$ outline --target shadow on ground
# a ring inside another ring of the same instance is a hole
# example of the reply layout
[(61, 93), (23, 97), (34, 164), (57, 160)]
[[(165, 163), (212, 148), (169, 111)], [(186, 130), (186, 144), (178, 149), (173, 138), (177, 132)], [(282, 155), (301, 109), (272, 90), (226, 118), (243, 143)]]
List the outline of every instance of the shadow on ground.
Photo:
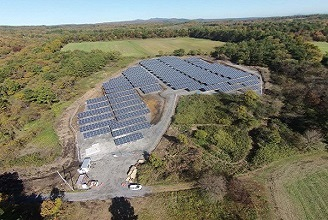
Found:
[(109, 211), (112, 215), (112, 220), (137, 220), (138, 218), (138, 216), (134, 214), (134, 209), (130, 203), (126, 198), (122, 197), (116, 197), (112, 199), (112, 203), (110, 207), (109, 206)]
[(36, 194), (26, 195), (24, 191), (24, 186), (22, 181), (19, 177), (18, 172), (12, 173), (5, 173), (0, 175), (0, 219), (7, 219), (5, 220), (18, 219), (27, 220), (31, 219), (35, 220), (42, 219), (40, 215), (40, 209), (42, 201), (42, 198)]

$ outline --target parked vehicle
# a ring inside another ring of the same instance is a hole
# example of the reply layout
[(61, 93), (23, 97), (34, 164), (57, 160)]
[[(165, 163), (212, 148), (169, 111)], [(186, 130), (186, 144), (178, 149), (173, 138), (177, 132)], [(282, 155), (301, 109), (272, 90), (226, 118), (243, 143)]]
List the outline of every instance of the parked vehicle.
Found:
[(77, 170), (79, 174), (85, 174), (89, 172), (91, 165), (91, 158), (89, 157), (85, 157), (87, 158), (84, 158), (83, 162), (80, 168)]
[(142, 185), (135, 183), (130, 183), (128, 186), (129, 189), (132, 190), (141, 190), (142, 189)]

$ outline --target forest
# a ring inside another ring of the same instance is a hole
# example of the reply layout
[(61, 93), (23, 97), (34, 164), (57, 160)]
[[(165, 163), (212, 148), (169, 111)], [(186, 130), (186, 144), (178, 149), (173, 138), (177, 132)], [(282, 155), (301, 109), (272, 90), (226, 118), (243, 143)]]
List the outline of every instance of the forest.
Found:
[[(14, 167), (42, 166), (61, 156), (60, 143), (54, 129), (54, 125), (66, 107), (88, 90), (81, 84), (106, 67), (116, 66), (135, 58), (123, 58), (118, 51), (108, 52), (97, 50), (89, 52), (77, 51), (61, 51), (62, 46), (72, 42), (97, 41), (109, 41), (121, 39), (136, 39), (185, 37), (206, 39), (227, 42), (222, 46), (213, 49), (210, 58), (229, 61), (239, 64), (266, 68), (270, 71), (263, 77), (265, 85), (264, 95), (260, 97), (250, 92), (240, 96), (221, 94), (209, 97), (197, 95), (181, 98), (173, 122), (179, 133), (176, 137), (178, 146), (192, 143), (190, 151), (182, 156), (186, 157), (196, 151), (195, 156), (200, 152), (194, 146), (201, 147), (205, 163), (213, 160), (209, 155), (218, 161), (233, 163), (243, 160), (244, 169), (235, 170), (236, 167), (224, 166), (220, 163), (213, 167), (208, 167), (209, 163), (204, 165), (202, 170), (196, 162), (191, 164), (190, 168), (181, 170), (181, 178), (192, 175), (200, 175), (199, 171), (209, 170), (230, 175), (257, 168), (283, 157), (313, 151), (325, 151), (328, 138), (328, 54), (323, 54), (311, 41), (328, 42), (328, 15), (311, 15), (311, 16), (268, 18), (249, 20), (229, 20), (204, 22), (188, 21), (173, 23), (77, 25), (55, 26), (14, 27), (0, 26), (0, 143), (1, 147), (0, 164), (3, 172)], [(38, 136), (46, 136), (49, 151), (24, 151), (25, 148), (38, 144)], [(162, 158), (157, 158), (155, 154), (151, 159), (152, 171), (164, 166)], [(189, 129), (195, 124), (200, 124), (195, 130), (186, 134), (182, 132)], [(171, 175), (163, 170), (161, 179)], [(195, 116), (195, 108), (201, 113), (201, 117)], [(201, 124), (212, 124), (211, 126), (202, 126)]]

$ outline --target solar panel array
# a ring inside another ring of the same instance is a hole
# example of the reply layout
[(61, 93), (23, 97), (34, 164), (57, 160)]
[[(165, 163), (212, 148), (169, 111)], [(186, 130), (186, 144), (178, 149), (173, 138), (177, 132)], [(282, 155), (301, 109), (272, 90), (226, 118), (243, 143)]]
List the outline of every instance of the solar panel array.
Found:
[[(211, 64), (201, 59), (192, 57), (185, 60), (187, 61), (187, 62), (192, 64), (203, 69), (226, 78), (230, 80), (226, 81), (231, 85), (233, 85), (230, 91), (234, 91), (238, 90), (240, 91), (253, 90), (258, 93), (261, 94), (261, 78), (253, 74), (231, 67), (221, 64), (216, 64), (218, 63)], [(211, 90), (209, 86), (208, 88), (204, 88), (205, 92)]]
[(135, 88), (140, 88), (143, 93), (146, 94), (152, 93), (154, 92), (158, 92), (162, 90), (162, 88), (159, 84), (159, 80), (155, 77), (149, 72), (144, 68), (140, 66), (136, 66), (130, 68), (126, 70), (122, 73), (129, 81)]
[(162, 81), (173, 89), (184, 89), (190, 91), (200, 90), (203, 91), (212, 91), (212, 90), (224, 92), (242, 91), (243, 87), (248, 87), (256, 85), (258, 86), (255, 91), (261, 93), (261, 85), (260, 78), (253, 74), (234, 68), (220, 64), (211, 64), (198, 58), (190, 58), (183, 60), (176, 57), (162, 57), (154, 59), (141, 61), (140, 64), (146, 69)]
[(122, 73), (129, 81), (135, 88), (139, 87), (153, 84), (158, 83), (158, 79), (152, 75), (146, 70), (140, 66), (134, 66), (136, 67), (132, 67), (126, 70)]
[(130, 77), (121, 76), (110, 80), (104, 83), (103, 86), (104, 96), (97, 98), (90, 99), (86, 101), (86, 107), (87, 111), (78, 114), (78, 122), (80, 127), (80, 131), (85, 139), (105, 134), (111, 134), (114, 140), (114, 143), (118, 145), (141, 139), (139, 135), (134, 135), (134, 132), (149, 128), (150, 128), (150, 124), (145, 117), (150, 111), (140, 97), (134, 87), (138, 86), (149, 87), (159, 86), (157, 78), (153, 76), (144, 69), (140, 67), (138, 68), (132, 68), (142, 74), (142, 80), (139, 80), (137, 76), (130, 72), (130, 70), (126, 71), (126, 74)]
[(217, 75), (203, 69), (197, 66), (191, 64), (187, 62), (176, 57), (162, 57), (158, 59), (175, 69), (190, 77), (196, 81), (197, 81), (203, 84), (210, 85), (226, 81), (228, 80), (226, 79), (220, 75)]
[(225, 92), (253, 90), (261, 94), (261, 82), (259, 77), (253, 74), (224, 65), (220, 64), (212, 64), (198, 58), (190, 58), (183, 60), (176, 57), (162, 57), (154, 59), (140, 61), (140, 66), (132, 67), (124, 71), (121, 76), (112, 79), (107, 82), (103, 83), (104, 96), (87, 100), (86, 103), (86, 111), (82, 112), (78, 114), (78, 122), (84, 138), (89, 138), (105, 134), (111, 134), (116, 145), (119, 145), (138, 140), (144, 138), (140, 131), (151, 127), (145, 116), (150, 111), (140, 97), (136, 89), (137, 87), (145, 94), (162, 91), (162, 87), (159, 83), (159, 80), (170, 87), (175, 90), (182, 89), (190, 91), (200, 90), (201, 91), (216, 91)]

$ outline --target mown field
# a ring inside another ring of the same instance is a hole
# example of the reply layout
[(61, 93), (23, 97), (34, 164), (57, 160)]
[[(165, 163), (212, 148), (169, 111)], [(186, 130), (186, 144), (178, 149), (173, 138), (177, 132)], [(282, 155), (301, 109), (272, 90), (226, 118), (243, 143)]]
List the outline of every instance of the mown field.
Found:
[(154, 56), (160, 54), (158, 53), (167, 54), (171, 53), (175, 50), (180, 48), (185, 49), (187, 54), (190, 50), (199, 50), (203, 53), (208, 53), (212, 51), (215, 47), (223, 45), (223, 42), (217, 41), (213, 41), (204, 39), (184, 38), (180, 37), (180, 38), (149, 39), (123, 40), (103, 42), (91, 42), (71, 43), (64, 46), (62, 50), (64, 51), (73, 50), (81, 50), (89, 52), (98, 49), (106, 52), (113, 51), (120, 51), (123, 56), (143, 57)]
[(266, 192), (268, 201), (269, 201), (271, 213), (273, 219), (325, 219), (328, 215), (328, 193), (327, 189), (328, 173), (328, 156), (326, 152), (307, 155), (301, 155), (288, 158), (272, 164), (264, 169), (254, 172), (254, 179), (262, 184), (266, 185)]
[(326, 42), (311, 42), (318, 47), (323, 53), (328, 53), (328, 43)]
[(325, 219), (328, 215), (328, 193), (327, 189), (328, 175), (328, 170), (326, 169), (319, 168), (317, 172), (303, 176), (303, 177), (285, 185), (286, 188), (292, 200), (294, 201), (297, 208), (301, 212), (304, 219)]

